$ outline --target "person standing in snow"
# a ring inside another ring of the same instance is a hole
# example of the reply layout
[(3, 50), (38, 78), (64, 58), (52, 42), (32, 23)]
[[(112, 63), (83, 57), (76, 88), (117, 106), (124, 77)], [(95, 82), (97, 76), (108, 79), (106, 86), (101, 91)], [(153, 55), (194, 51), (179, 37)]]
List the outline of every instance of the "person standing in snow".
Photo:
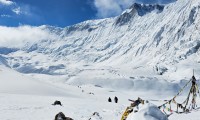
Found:
[(118, 99), (115, 95), (114, 99), (115, 103), (118, 103)]
[(109, 96), (108, 101), (108, 102), (112, 102), (111, 98)]

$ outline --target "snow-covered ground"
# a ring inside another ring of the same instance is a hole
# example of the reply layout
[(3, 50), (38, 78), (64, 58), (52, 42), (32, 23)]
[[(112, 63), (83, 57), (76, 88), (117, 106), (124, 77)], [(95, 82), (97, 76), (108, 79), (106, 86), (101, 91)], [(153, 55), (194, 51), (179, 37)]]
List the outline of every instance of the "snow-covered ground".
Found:
[[(105, 84), (105, 81), (97, 80), (92, 82), (95, 84), (87, 84), (73, 85), (62, 80), (63, 78), (52, 76), (40, 76), (39, 79), (34, 75), (27, 75), (16, 72), (8, 68), (0, 66), (0, 119), (13, 120), (49, 120), (54, 118), (57, 113), (62, 112), (67, 116), (71, 117), (76, 120), (87, 120), (91, 117), (95, 120), (100, 120), (100, 118), (103, 120), (120, 120), (125, 108), (130, 105), (129, 99), (137, 99), (138, 96), (146, 100), (163, 100), (173, 98), (171, 97), (177, 93), (175, 91), (179, 89), (179, 87), (172, 87), (168, 89), (168, 87), (178, 85), (174, 83), (161, 83), (155, 78), (146, 78), (140, 77), (141, 81), (149, 81), (140, 84), (136, 82), (138, 89), (130, 88), (124, 88), (122, 89), (120, 84), (115, 84), (114, 82), (115, 88), (110, 82), (114, 81), (111, 79), (107, 79), (107, 83), (111, 86), (104, 86), (99, 83)], [(192, 116), (194, 120), (198, 120), (199, 116), (197, 111), (187, 114), (179, 114), (173, 113), (169, 118), (169, 120), (182, 119), (189, 120)], [(109, 96), (113, 100), (116, 95), (119, 99), (119, 103), (111, 103), (107, 102)], [(55, 106), (51, 105), (55, 100), (60, 100), (64, 106)], [(100, 117), (94, 117), (91, 115), (95, 112), (99, 112)], [(149, 101), (157, 105), (161, 105), (164, 102)], [(183, 100), (186, 98), (186, 94), (182, 94), (179, 100)], [(128, 80), (124, 80), (122, 84), (130, 84)], [(158, 83), (154, 87), (154, 89), (150, 89), (153, 84)], [(55, 79), (60, 79), (60, 82), (55, 82)], [(178, 83), (180, 85), (184, 85), (184, 83)], [(144, 87), (139, 90), (139, 86)], [(188, 93), (188, 90), (183, 92)], [(162, 88), (159, 88), (161, 84)], [(200, 104), (200, 98), (199, 101)]]
[[(92, 20), (64, 28), (60, 28), (51, 26), (45, 26), (33, 27), (29, 26), (11, 27), (4, 27), (0, 26), (0, 88), (0, 119), (11, 120), (48, 120), (53, 119), (58, 112), (62, 112), (67, 116), (71, 117), (76, 120), (88, 120), (91, 116), (92, 119), (113, 120), (119, 120), (127, 106), (131, 105), (128, 99), (136, 99), (140, 97), (157, 105), (163, 104), (166, 99), (170, 99), (186, 84), (193, 74), (193, 68), (195, 71), (195, 76), (199, 81), (200, 77), (200, 4), (198, 0), (179, 0), (166, 6), (154, 5), (143, 5), (135, 4), (125, 11), (118, 17), (99, 20)], [(178, 120), (182, 119), (187, 120), (198, 120), (200, 117), (198, 110), (195, 110), (187, 114), (173, 114), (169, 116), (169, 120)], [(120, 99), (118, 104), (107, 102), (108, 97), (114, 98), (115, 95)], [(184, 101), (188, 93), (188, 86), (177, 100)], [(60, 100), (64, 106), (54, 106), (50, 105), (56, 100)], [(98, 112), (100, 116), (92, 116), (93, 112)], [(200, 99), (196, 100), (200, 103)], [(162, 100), (159, 102), (154, 100)], [(176, 110), (176, 106), (172, 109)]]

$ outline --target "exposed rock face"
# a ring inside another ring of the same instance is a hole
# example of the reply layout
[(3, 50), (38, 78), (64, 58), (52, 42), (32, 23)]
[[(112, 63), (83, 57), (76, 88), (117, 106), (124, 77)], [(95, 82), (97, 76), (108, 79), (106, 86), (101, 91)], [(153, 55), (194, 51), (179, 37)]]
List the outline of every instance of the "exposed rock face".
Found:
[(133, 17), (137, 17), (137, 15), (141, 16), (145, 16), (144, 15), (149, 13), (153, 11), (156, 11), (158, 13), (162, 12), (164, 8), (164, 6), (162, 5), (149, 5), (134, 3), (131, 7), (122, 13), (123, 14), (119, 16), (116, 21), (116, 25), (123, 25), (127, 23), (127, 22), (131, 22), (131, 20)]

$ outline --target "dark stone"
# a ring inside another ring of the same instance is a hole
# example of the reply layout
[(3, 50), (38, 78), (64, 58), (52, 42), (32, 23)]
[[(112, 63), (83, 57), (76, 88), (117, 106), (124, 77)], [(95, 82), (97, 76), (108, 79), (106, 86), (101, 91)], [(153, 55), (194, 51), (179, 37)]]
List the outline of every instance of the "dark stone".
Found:
[(56, 100), (52, 105), (58, 105), (62, 106), (61, 102)]
[(74, 120), (72, 118), (68, 117), (67, 117), (61, 112), (60, 112), (55, 116), (55, 120)]

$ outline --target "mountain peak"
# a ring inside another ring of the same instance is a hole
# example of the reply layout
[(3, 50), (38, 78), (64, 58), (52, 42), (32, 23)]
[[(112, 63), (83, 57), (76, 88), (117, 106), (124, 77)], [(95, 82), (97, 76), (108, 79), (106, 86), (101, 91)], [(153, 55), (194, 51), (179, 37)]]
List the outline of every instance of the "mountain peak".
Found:
[(131, 18), (135, 16), (135, 15), (142, 16), (143, 16), (151, 12), (156, 10), (157, 13), (159, 13), (163, 11), (164, 7), (164, 5), (154, 4), (144, 4), (134, 3), (131, 7), (123, 12), (118, 18), (116, 22), (116, 25), (122, 25), (126, 23), (131, 20)]
[(159, 11), (157, 12), (162, 12), (164, 8), (164, 5), (154, 4), (144, 4), (134, 3), (130, 8), (137, 10), (137, 12), (139, 16), (142, 16), (146, 14), (155, 10)]
[[(7, 52), (0, 53), (3, 57), (0, 58), (0, 62), (6, 60), (11, 67), (21, 72), (29, 73), (33, 72), (35, 73), (54, 74), (69, 74), (73, 75), (78, 73), (82, 70), (77, 70), (77, 66), (87, 67), (89, 66), (103, 64), (110, 66), (128, 65), (132, 71), (133, 67), (140, 69), (147, 67), (148, 69), (153, 68), (150, 71), (165, 75), (169, 71), (177, 70), (176, 68), (172, 68), (171, 65), (175, 65), (182, 61), (187, 61), (189, 59), (193, 59), (200, 63), (200, 59), (195, 58), (195, 55), (200, 55), (200, 38), (199, 34), (200, 26), (200, 2), (193, 0), (178, 0), (178, 1), (164, 6), (155, 4), (153, 5), (141, 4), (135, 3), (128, 9), (119, 16), (115, 18), (110, 18), (98, 20), (92, 20), (83, 22), (63, 29), (46, 26), (41, 27), (42, 30), (48, 30), (49, 34), (57, 34), (51, 38), (48, 37), (41, 39), (35, 43), (27, 47), (29, 49), (23, 49), (21, 48), (16, 52), (12, 50), (3, 48), (1, 48)], [(72, 71), (71, 74), (67, 72)], [(38, 60), (39, 57), (43, 58)], [(144, 66), (139, 68), (138, 66)]]

